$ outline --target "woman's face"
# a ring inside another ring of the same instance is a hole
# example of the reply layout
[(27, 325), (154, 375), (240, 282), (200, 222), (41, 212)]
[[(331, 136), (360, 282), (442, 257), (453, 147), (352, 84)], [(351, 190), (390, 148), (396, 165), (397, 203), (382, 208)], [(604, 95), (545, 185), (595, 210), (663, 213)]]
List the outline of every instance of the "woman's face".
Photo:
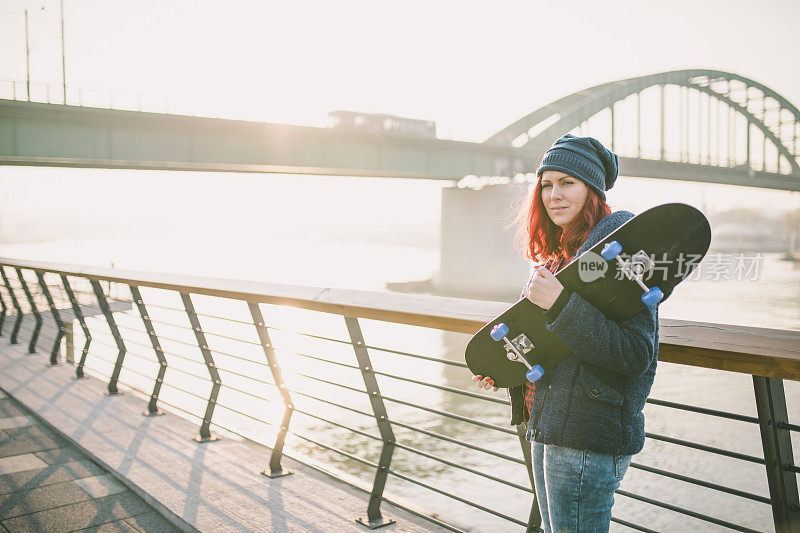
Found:
[(583, 208), (589, 192), (588, 186), (580, 180), (562, 172), (550, 170), (546, 170), (542, 174), (541, 180), (542, 198), (544, 206), (550, 218), (555, 224), (564, 229), (574, 222)]

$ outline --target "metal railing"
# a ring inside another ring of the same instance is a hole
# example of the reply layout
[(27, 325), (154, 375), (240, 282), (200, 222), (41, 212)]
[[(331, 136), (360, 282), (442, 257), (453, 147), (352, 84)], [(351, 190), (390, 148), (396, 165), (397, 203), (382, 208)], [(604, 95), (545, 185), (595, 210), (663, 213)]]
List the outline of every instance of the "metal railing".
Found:
[(216, 112), (211, 111), (207, 101), (193, 100), (191, 94), (155, 95), (117, 89), (101, 89), (63, 85), (59, 83), (47, 83), (22, 80), (0, 79), (0, 98), (22, 101), (104, 109), (157, 113), (170, 115), (195, 116), (236, 120), (260, 120), (250, 112), (246, 113)]
[[(407, 349), (407, 332), (386, 337), (381, 328), (422, 326), (466, 337), (502, 310), (505, 304), (448, 298), (314, 288), (0, 259), (0, 336), (11, 326), (10, 343), (20, 343), (25, 332), (30, 354), (44, 347), (52, 365), (61, 363), (62, 340), (66, 339), (65, 360), (75, 364), (77, 379), (90, 373), (108, 381), (108, 395), (118, 394), (120, 384), (143, 395), (147, 403), (145, 415), (158, 415), (161, 405), (198, 423), (197, 442), (215, 441), (214, 429), (255, 438), (272, 447), (265, 476), (289, 476), (281, 461), (289, 438), (288, 453), (308, 458), (324, 457), (326, 469), (334, 469), (369, 493), (365, 516), (358, 521), (372, 529), (392, 522), (380, 510), (384, 500), (454, 531), (460, 530), (456, 516), (438, 516), (424, 508), (431, 497), (440, 497), (497, 523), (537, 530), (540, 520), (532, 482), (530, 447), (521, 428), (506, 427), (508, 400), (475, 390), (458, 350), (450, 357)], [(782, 378), (800, 380), (800, 333), (661, 320), (660, 361), (751, 374), (757, 416), (650, 398), (647, 409), (659, 408), (759, 427), (762, 456), (737, 449), (735, 441), (725, 447), (695, 442), (685, 436), (647, 432), (648, 445), (669, 446), (719, 457), (744, 470), (750, 464), (761, 470), (769, 494), (641, 462), (650, 456), (638, 455), (631, 468), (657, 477), (657, 486), (670, 481), (768, 508), (776, 531), (800, 532), (800, 511), (791, 437), (800, 427), (789, 422)], [(667, 516), (667, 523), (679, 518), (738, 531), (755, 531), (739, 513), (720, 514), (677, 503), (661, 490), (636, 494), (624, 485), (616, 494)], [(504, 506), (482, 497), (480, 487), (500, 487), (511, 503)], [(613, 522), (640, 531), (652, 531), (655, 522), (639, 523), (627, 517), (613, 516)], [(84, 343), (79, 359), (75, 361), (73, 320), (80, 324)], [(365, 331), (375, 338), (394, 338), (394, 347), (368, 341)], [(297, 331), (297, 324), (313, 324), (312, 331)], [(431, 377), (456, 373), (449, 382)], [(397, 502), (396, 490), (413, 506)], [(463, 490), (464, 479), (469, 479), (471, 490)], [(518, 501), (526, 502), (521, 516)], [(272, 405), (271, 417), (262, 415)]]

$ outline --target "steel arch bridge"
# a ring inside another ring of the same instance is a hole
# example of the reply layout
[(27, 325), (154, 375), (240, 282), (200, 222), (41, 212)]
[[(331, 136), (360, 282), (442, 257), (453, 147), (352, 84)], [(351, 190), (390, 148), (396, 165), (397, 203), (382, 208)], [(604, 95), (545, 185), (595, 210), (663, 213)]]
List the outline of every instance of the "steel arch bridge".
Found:
[(107, 108), (83, 106), (80, 97), (77, 102), (20, 101), (12, 89), (13, 99), (0, 99), (0, 165), (21, 165), (306, 174), (427, 179), (457, 181), (467, 176), (512, 176), (532, 172), (541, 154), (559, 137), (568, 131), (596, 136), (620, 155), (621, 174), (629, 176), (705, 182), (800, 191), (800, 111), (774, 90), (741, 75), (715, 70), (694, 69), (665, 72), (605, 83), (565, 96), (532, 112), (481, 143), (304, 126), (169, 114), (160, 109), (151, 113), (138, 107), (111, 108), (111, 93)]
[[(677, 178), (675, 172), (715, 174), (721, 177), (745, 172), (755, 186), (778, 180), (792, 190), (800, 190), (800, 110), (775, 91), (747, 77), (723, 71), (694, 69), (664, 72), (601, 84), (561, 98), (534, 111), (488, 138), (486, 144), (513, 146), (529, 153), (540, 154), (565, 132), (588, 133), (600, 138), (625, 158), (625, 174), (655, 176), (661, 168), (665, 177)], [(650, 124), (658, 129), (650, 135), (647, 144), (643, 145), (643, 126), (642, 102), (650, 99), (657, 111)], [(636, 134), (625, 146), (620, 146), (620, 130), (631, 125), (627, 132)], [(620, 107), (628, 106), (624, 119), (620, 121)], [(596, 132), (598, 121), (604, 131)]]

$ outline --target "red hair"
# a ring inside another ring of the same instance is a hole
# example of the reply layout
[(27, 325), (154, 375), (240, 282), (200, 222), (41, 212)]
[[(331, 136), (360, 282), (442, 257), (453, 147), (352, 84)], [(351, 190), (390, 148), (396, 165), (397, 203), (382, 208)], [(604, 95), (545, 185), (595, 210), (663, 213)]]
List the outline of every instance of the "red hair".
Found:
[(553, 223), (546, 211), (542, 199), (541, 176), (535, 187), (532, 200), (526, 210), (524, 204), (518, 213), (518, 227), (516, 237), (517, 248), (529, 259), (541, 263), (561, 258), (568, 259), (573, 257), (596, 224), (611, 213), (611, 209), (604, 199), (589, 186), (585, 204), (574, 222), (565, 230)]

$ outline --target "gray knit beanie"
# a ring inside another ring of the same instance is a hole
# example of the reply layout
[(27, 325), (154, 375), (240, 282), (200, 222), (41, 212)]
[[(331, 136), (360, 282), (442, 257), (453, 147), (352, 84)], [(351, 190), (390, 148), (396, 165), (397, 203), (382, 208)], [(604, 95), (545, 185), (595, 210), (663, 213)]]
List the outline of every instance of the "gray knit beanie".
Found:
[(605, 191), (611, 189), (618, 176), (618, 156), (603, 146), (601, 142), (592, 137), (578, 137), (571, 134), (567, 134), (555, 141), (551, 148), (546, 152), (536, 173), (540, 178), (544, 171), (549, 170), (561, 171), (582, 181), (598, 193), (605, 200)]

